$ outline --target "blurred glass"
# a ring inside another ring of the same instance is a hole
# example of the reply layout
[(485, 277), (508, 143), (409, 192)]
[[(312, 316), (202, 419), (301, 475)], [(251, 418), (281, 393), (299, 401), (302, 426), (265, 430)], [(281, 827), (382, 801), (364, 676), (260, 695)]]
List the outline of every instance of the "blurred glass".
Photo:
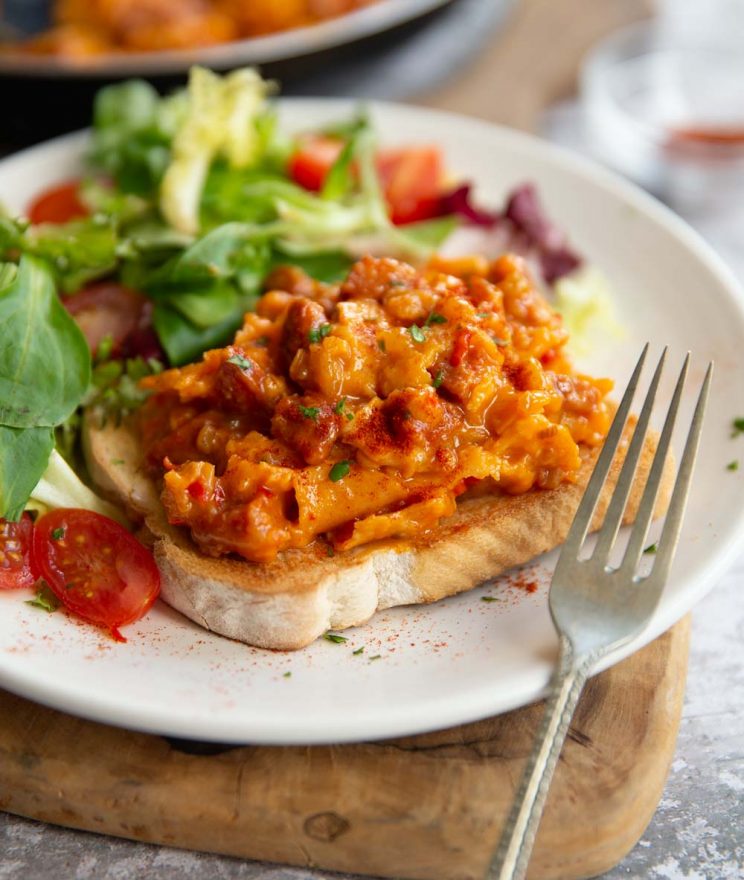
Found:
[[(582, 98), (588, 145), (597, 158), (611, 165), (662, 198), (740, 263), (744, 256), (744, 40), (732, 39), (744, 24), (744, 4), (739, 0), (721, 0), (709, 4), (697, 2), (693, 18), (671, 16), (617, 33), (593, 51), (582, 70)], [(741, 17), (732, 16), (730, 32), (722, 34), (726, 21), (704, 14), (721, 5), (734, 6)], [(680, 14), (690, 5), (678, 0)]]

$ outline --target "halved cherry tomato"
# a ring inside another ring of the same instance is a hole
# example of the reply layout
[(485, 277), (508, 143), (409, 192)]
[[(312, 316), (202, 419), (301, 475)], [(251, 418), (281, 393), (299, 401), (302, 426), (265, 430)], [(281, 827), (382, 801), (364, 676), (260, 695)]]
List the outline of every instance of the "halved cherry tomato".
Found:
[(119, 631), (119, 627), (141, 618), (153, 604), (160, 591), (160, 575), (151, 553), (125, 529), (113, 520), (90, 511), (75, 509), (57, 509), (41, 517), (35, 525), (33, 540), (33, 563), (59, 600), (71, 611), (88, 621), (107, 628), (116, 641), (126, 641)]
[(113, 340), (112, 355), (117, 356), (129, 356), (158, 357), (161, 352), (151, 325), (152, 304), (146, 297), (139, 293), (114, 282), (102, 282), (91, 285), (64, 299), (64, 305), (83, 331), (91, 351), (95, 354), (102, 340), (108, 336)]
[(10, 589), (28, 587), (33, 585), (37, 578), (32, 570), (31, 559), (32, 538), (34, 526), (31, 517), (24, 513), (18, 522), (9, 522), (0, 518), (0, 589)]
[(50, 188), (42, 192), (31, 204), (28, 211), (28, 215), (32, 224), (48, 223), (59, 224), (65, 223), (73, 219), (87, 217), (90, 213), (80, 199), (79, 194), (80, 180), (73, 180)]
[(436, 147), (414, 147), (380, 152), (377, 161), (378, 172), (392, 222), (398, 225), (429, 219), (439, 214), (444, 170), (441, 151)]
[[(427, 219), (439, 215), (444, 169), (441, 151), (433, 147), (414, 147), (383, 151), (377, 156), (377, 169), (392, 221), (398, 225)], [(290, 158), (289, 173), (294, 181), (308, 190), (320, 191), (328, 173), (341, 152), (343, 142), (337, 138), (313, 136), (304, 139), (296, 153)]]
[(289, 175), (298, 184), (306, 189), (316, 192), (321, 190), (326, 177), (331, 168), (340, 154), (343, 147), (342, 139), (323, 136), (308, 136), (302, 139), (299, 149), (290, 157), (289, 168)]

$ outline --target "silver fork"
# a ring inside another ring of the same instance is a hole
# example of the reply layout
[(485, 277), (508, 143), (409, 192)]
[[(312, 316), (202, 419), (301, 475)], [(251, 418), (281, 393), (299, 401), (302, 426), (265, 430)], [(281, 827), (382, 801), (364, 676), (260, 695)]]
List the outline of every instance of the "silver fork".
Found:
[(541, 726), (487, 876), (489, 880), (518, 880), (524, 876), (555, 767), (582, 689), (593, 666), (603, 657), (641, 634), (658, 604), (677, 545), (699, 442), (713, 366), (710, 362), (696, 404), (661, 535), (657, 543), (652, 568), (646, 576), (637, 573), (656, 502), (689, 365), (689, 353), (684, 360), (620, 567), (610, 568), (609, 561), (631, 490), (667, 353), (665, 349), (654, 373), (592, 555), (587, 559), (578, 558), (611, 465), (620, 443), (648, 350), (646, 345), (631, 377), (560, 554), (552, 580), (549, 597), (550, 612), (560, 639), (559, 659)]

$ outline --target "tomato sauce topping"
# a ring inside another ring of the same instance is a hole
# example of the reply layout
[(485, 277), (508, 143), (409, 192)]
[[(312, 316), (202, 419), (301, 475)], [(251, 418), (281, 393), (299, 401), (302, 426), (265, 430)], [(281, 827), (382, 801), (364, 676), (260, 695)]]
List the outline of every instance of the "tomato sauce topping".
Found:
[(140, 414), (147, 465), (163, 480), (162, 499), (171, 523), (187, 526), (201, 550), (215, 556), (234, 552), (253, 562), (269, 562), (281, 551), (305, 546), (322, 535), (339, 551), (386, 538), (419, 538), (456, 510), (456, 497), (478, 493), (518, 493), (551, 488), (575, 479), (581, 463), (580, 446), (600, 444), (610, 424), (610, 410), (604, 398), (613, 384), (574, 373), (563, 349), (568, 338), (561, 319), (539, 292), (521, 258), (507, 254), (490, 263), (482, 258), (434, 259), (421, 270), (394, 259), (364, 257), (340, 285), (319, 284), (296, 269), (279, 269), (268, 280), (267, 290), (229, 347), (206, 352), (201, 362), (146, 378), (142, 383), (153, 392)]

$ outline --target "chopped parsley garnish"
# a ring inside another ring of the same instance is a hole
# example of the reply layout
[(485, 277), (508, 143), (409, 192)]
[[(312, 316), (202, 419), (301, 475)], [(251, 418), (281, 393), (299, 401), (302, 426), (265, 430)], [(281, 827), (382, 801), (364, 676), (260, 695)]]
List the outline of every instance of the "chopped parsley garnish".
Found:
[(120, 466), (125, 464), (125, 461), (122, 459), (116, 458), (118, 459), (111, 459), (111, 464), (116, 466)]
[(378, 339), (378, 347), (381, 352), (386, 352), (386, 345), (384, 340), (380, 339), (379, 341)]
[(364, 646), (362, 646), (357, 649), (353, 651), (353, 655), (359, 655), (363, 653), (364, 651)]
[(381, 659), (382, 659), (382, 655), (378, 654), (369, 658), (371, 662), (372, 661), (375, 661)]
[(490, 312), (480, 312), (476, 313), (476, 317), (483, 319), (491, 316), (493, 314)]
[(317, 328), (311, 329), (308, 333), (308, 338), (311, 343), (316, 344), (321, 342), (331, 332), (332, 328), (331, 324), (326, 323)]
[(744, 417), (737, 417), (732, 420), (732, 432), (731, 436), (734, 438), (744, 433)]
[(283, 674), (283, 678), (289, 678), (292, 676), (292, 672), (290, 671), (288, 671)]
[(644, 549), (643, 552), (645, 554), (655, 554), (657, 550), (657, 543), (653, 543)]
[(347, 642), (348, 638), (335, 633), (329, 631), (329, 632), (324, 633), (323, 638), (335, 644), (342, 644)]
[(434, 378), (432, 382), (433, 388), (437, 389), (441, 386), (444, 378), (444, 370), (440, 369), (436, 376)]
[(334, 557), (335, 553), (333, 546), (329, 545), (328, 544), (326, 551), (327, 558), (328, 557)]
[(260, 347), (265, 347), (269, 344), (269, 339), (266, 335), (258, 337), (255, 341), (254, 339), (254, 344)]
[(409, 332), (413, 340), (418, 343), (422, 343), (426, 340), (426, 335), (425, 330), (421, 327), (415, 324), (409, 327)]
[(251, 360), (241, 355), (237, 354), (227, 359), (227, 362), (236, 365), (242, 370), (247, 372), (253, 369), (254, 364)]
[(442, 324), (447, 322), (446, 317), (436, 312), (432, 311), (427, 318), (424, 324), (424, 327), (427, 327), (433, 324)]
[(729, 471), (737, 471), (739, 468), (739, 461), (737, 460), (733, 460), (727, 464), (726, 469)]
[(64, 536), (64, 527), (58, 527), (52, 530), (51, 535), (52, 540), (57, 541), (61, 540)]
[(347, 460), (343, 460), (334, 464), (330, 470), (329, 475), (330, 480), (334, 482), (339, 481), (348, 475), (352, 464)]
[(348, 421), (352, 421), (354, 418), (354, 413), (345, 410), (345, 406), (347, 398), (343, 396), (337, 403), (334, 407), (334, 413), (345, 416)]
[(112, 334), (107, 334), (101, 340), (96, 348), (95, 359), (96, 363), (100, 363), (109, 360), (114, 346), (114, 340)]
[(320, 410), (319, 407), (306, 407), (302, 405), (299, 405), (299, 409), (301, 413), (304, 417), (313, 421), (317, 422)]
[(497, 597), (491, 596), (485, 596), (481, 597), (481, 602), (488, 602), (486, 603), (497, 602), (501, 600)]
[(30, 600), (26, 600), (26, 604), (43, 609), (48, 613), (52, 613), (60, 607), (61, 603), (45, 581), (42, 579), (37, 582), (38, 586), (38, 590), (34, 599)]

